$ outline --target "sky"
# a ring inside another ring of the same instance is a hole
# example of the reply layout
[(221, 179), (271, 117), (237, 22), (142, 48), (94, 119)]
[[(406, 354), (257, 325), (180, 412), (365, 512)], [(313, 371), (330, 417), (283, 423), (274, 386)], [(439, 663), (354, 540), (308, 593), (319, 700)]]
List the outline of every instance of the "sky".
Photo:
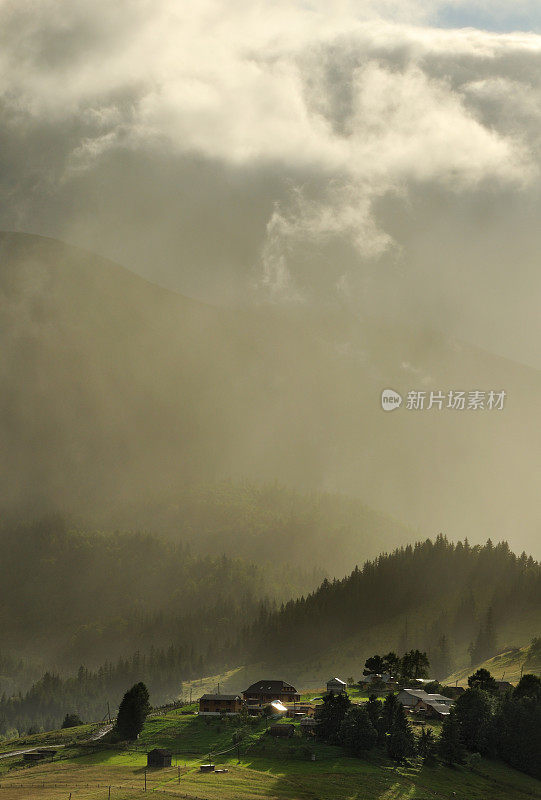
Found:
[(433, 327), (523, 363), (541, 367), (541, 324), (538, 313), (541, 186), (539, 169), (541, 118), (541, 9), (538, 2), (500, 0), (443, 2), (420, 0), (273, 0), (200, 0), (193, 4), (160, 0), (69, 0), (0, 0), (0, 229), (26, 231), (61, 238), (112, 258), (156, 282), (210, 302), (226, 304), (275, 303), (322, 306), (339, 303), (353, 311)]

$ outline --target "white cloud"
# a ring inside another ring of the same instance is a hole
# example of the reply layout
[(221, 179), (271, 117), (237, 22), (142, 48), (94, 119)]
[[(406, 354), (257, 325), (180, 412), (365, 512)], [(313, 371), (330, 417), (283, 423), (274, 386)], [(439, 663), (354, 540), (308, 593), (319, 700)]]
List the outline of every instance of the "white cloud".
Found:
[[(416, 268), (409, 255), (416, 251), (425, 277), (428, 254), (427, 219), (411, 218), (412, 231), (400, 232), (380, 206), (397, 199), (406, 216), (421, 198), (444, 192), (448, 198), (476, 199), (477, 208), (504, 207), (510, 197), (538, 203), (541, 37), (526, 33), (498, 34), (474, 29), (443, 30), (428, 25), (455, 2), (324, 2), (203, 0), (188, 7), (155, 0), (124, 0), (118, 3), (45, 0), (0, 1), (0, 98), (3, 104), (4, 178), (0, 185), (3, 200), (9, 199), (0, 224), (65, 233), (92, 247), (93, 239), (152, 277), (156, 264), (196, 258), (199, 286), (217, 281), (217, 260), (193, 257), (224, 235), (215, 228), (225, 209), (216, 207), (216, 194), (230, 191), (230, 203), (253, 207), (258, 220), (249, 227), (237, 218), (227, 233), (232, 242), (227, 279), (245, 284), (259, 253), (259, 283), (275, 296), (306, 297), (317, 283), (317, 291), (332, 292), (338, 284), (353, 292), (356, 271), (370, 270), (388, 255)], [(148, 215), (147, 237), (159, 243), (147, 265), (141, 259), (140, 224), (129, 226), (130, 213)], [(194, 183), (183, 176), (202, 163), (220, 165), (222, 183)], [(444, 223), (446, 238), (463, 237), (459, 212), (436, 218), (431, 207), (430, 231)], [(178, 224), (192, 243), (188, 256), (179, 251)], [(144, 164), (144, 181), (126, 161), (131, 154)], [(303, 248), (313, 254), (313, 268), (299, 267)], [(138, 195), (157, 199), (140, 211)], [(169, 185), (163, 175), (178, 172), (178, 181)], [(487, 14), (486, 3), (476, 2), (475, 10)], [(511, 4), (498, 3), (498, 14), (511, 9)], [(199, 220), (186, 234), (191, 213)], [(86, 204), (98, 195), (90, 216)], [(119, 231), (131, 242), (118, 243)], [(493, 232), (508, 224), (500, 219)]]

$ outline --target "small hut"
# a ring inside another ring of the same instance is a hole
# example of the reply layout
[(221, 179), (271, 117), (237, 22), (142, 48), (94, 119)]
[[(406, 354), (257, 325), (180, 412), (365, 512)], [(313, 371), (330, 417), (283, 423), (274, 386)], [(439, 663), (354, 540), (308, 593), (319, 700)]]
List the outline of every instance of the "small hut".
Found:
[(27, 762), (34, 762), (46, 759), (48, 757), (52, 759), (55, 755), (57, 751), (56, 749), (43, 748), (39, 748), (34, 750), (23, 753), (23, 760)]
[(270, 732), (271, 736), (278, 737), (285, 737), (287, 738), (293, 736), (296, 727), (292, 724), (276, 724), (270, 726)]
[(170, 767), (172, 762), (172, 754), (170, 750), (157, 748), (147, 753), (147, 767), (159, 768)]

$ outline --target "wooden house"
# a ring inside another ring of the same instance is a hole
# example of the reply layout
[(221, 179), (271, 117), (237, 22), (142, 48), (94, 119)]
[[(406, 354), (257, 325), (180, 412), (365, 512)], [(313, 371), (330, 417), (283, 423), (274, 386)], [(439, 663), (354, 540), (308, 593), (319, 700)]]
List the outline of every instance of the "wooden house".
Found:
[(171, 751), (166, 749), (156, 748), (147, 753), (147, 767), (159, 768), (170, 767), (172, 762), (172, 755)]
[(300, 695), (293, 686), (282, 680), (260, 680), (248, 687), (243, 693), (243, 698), (248, 706), (265, 706), (277, 700), (287, 705), (300, 701)]
[(238, 714), (242, 709), (244, 705), (243, 701), (240, 695), (236, 694), (213, 694), (209, 693), (203, 695), (199, 701), (199, 715), (212, 715), (216, 716)]
[(347, 693), (347, 683), (344, 681), (336, 677), (333, 677), (327, 681), (326, 690), (328, 694), (343, 694)]

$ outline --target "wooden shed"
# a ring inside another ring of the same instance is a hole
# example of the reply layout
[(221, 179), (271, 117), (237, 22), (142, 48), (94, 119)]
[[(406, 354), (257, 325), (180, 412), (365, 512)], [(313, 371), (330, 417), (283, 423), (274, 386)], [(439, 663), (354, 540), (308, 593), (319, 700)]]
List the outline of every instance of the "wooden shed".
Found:
[(172, 754), (170, 750), (157, 748), (147, 753), (147, 767), (159, 768), (170, 767), (172, 762)]
[(296, 727), (292, 724), (276, 724), (270, 726), (270, 732), (271, 736), (280, 737), (285, 737), (287, 738), (293, 736)]

